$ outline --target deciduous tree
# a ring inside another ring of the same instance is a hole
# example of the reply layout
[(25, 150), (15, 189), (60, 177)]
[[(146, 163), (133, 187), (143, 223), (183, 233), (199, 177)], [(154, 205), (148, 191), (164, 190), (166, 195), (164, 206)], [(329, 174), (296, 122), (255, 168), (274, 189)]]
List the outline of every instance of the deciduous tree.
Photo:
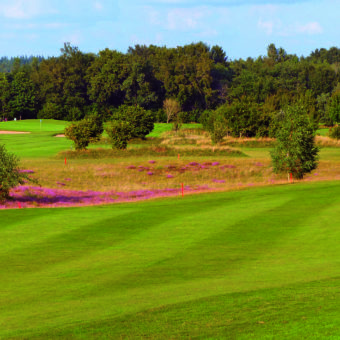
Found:
[(301, 106), (296, 105), (287, 107), (282, 113), (281, 119), (276, 137), (277, 139), (277, 143), (275, 148), (271, 153), (273, 168), (276, 173), (283, 172), (288, 173), (292, 173), (293, 177), (297, 179), (302, 179), (305, 174), (310, 172), (317, 167), (318, 154), (319, 150), (315, 145), (315, 131), (313, 125), (310, 121), (305, 111)]

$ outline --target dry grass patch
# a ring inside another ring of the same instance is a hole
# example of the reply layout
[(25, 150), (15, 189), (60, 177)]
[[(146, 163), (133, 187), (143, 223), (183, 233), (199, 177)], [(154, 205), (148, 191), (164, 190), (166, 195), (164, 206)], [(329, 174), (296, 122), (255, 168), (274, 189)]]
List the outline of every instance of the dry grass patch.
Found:
[(190, 158), (177, 158), (159, 158), (155, 160), (149, 159), (127, 159), (121, 162), (104, 160), (68, 160), (66, 165), (60, 160), (51, 160), (32, 163), (31, 161), (24, 162), (23, 166), (34, 171), (34, 175), (44, 187), (78, 190), (111, 191), (126, 191), (150, 189), (178, 188), (182, 183), (193, 188), (204, 186), (213, 189), (220, 189), (227, 190), (234, 187), (245, 186), (262, 185), (279, 181), (281, 177), (273, 175), (269, 161), (265, 160), (260, 162), (253, 159), (223, 158), (216, 157)]
[(340, 147), (340, 140), (338, 140), (331, 138), (327, 136), (316, 136), (316, 145), (322, 147)]

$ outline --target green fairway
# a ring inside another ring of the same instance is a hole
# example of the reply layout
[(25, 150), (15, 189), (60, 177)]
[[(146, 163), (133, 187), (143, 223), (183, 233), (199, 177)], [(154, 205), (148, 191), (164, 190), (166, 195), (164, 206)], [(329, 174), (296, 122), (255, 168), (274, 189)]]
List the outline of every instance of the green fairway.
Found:
[[(11, 131), (31, 132), (27, 134), (0, 134), (0, 144), (5, 144), (8, 151), (12, 152), (21, 158), (25, 159), (53, 157), (59, 152), (65, 150), (69, 150), (73, 147), (73, 143), (69, 140), (65, 138), (59, 138), (53, 137), (57, 134), (63, 133), (64, 129), (70, 122), (46, 119), (41, 121), (39, 119), (35, 120), (29, 120), (0, 122), (0, 130)], [(153, 137), (158, 137), (163, 133), (172, 129), (172, 124), (156, 123), (153, 132), (148, 136)], [(200, 127), (200, 124), (183, 124), (183, 128), (195, 128)], [(111, 145), (99, 145), (102, 148), (111, 148)], [(97, 145), (94, 145), (89, 148), (98, 147)]]
[(277, 186), (241, 191), (164, 199), (148, 202), (82, 208), (5, 210), (0, 212), (0, 270), (1, 276), (0, 303), (0, 338), (66, 338), (160, 338), (226, 338), (235, 339), (264, 338), (315, 339), (325, 338), (336, 339), (340, 332), (339, 292), (340, 276), (340, 185), (337, 181)]
[(12, 152), (21, 158), (43, 158), (55, 156), (59, 152), (66, 149), (70, 149), (73, 143), (65, 138), (58, 138), (54, 137), (56, 134), (63, 133), (64, 129), (68, 122), (53, 120), (42, 120), (41, 125), (39, 120), (24, 120), (20, 121), (0, 122), (0, 130), (30, 132), (26, 134), (0, 134), (0, 143), (5, 144), (8, 151)]
[(17, 131), (41, 132), (47, 132), (62, 133), (65, 127), (69, 122), (50, 119), (41, 119), (43, 120), (35, 119), (31, 119), (29, 120), (21, 120), (4, 122), (0, 122), (0, 130)]

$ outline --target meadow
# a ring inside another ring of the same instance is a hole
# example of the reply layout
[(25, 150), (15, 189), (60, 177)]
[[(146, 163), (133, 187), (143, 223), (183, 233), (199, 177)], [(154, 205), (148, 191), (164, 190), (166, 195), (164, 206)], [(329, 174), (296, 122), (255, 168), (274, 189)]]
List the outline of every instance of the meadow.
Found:
[[(186, 126), (178, 135), (171, 132), (171, 126), (158, 125), (147, 141), (132, 140), (127, 151), (112, 151), (105, 139), (85, 152), (76, 154), (67, 139), (53, 136), (62, 132), (66, 122), (36, 120), (0, 123), (0, 130), (27, 131), (32, 133), (16, 135), (0, 135), (0, 142), (21, 158), (21, 165), (40, 181), (43, 189), (24, 187), (7, 208), (0, 210), (0, 339), (89, 339), (181, 338), (206, 339), (338, 339), (340, 334), (339, 292), (340, 276), (340, 233), (339, 229), (340, 197), (340, 152), (335, 143), (321, 149), (319, 168), (302, 181), (289, 183), (286, 177), (272, 174), (269, 153), (271, 144), (269, 140), (245, 141), (241, 144), (228, 138), (220, 147), (213, 147), (198, 126)], [(180, 189), (183, 182), (184, 197)]]

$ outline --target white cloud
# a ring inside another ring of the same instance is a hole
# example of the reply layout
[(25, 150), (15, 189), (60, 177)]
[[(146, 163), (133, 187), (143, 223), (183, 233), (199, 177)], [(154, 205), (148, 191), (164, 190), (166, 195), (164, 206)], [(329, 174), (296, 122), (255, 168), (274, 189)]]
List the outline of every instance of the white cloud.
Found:
[(3, 17), (11, 19), (23, 19), (30, 18), (34, 16), (38, 13), (39, 13), (39, 1), (26, 1), (15, 0), (17, 1), (12, 1), (10, 4), (0, 5), (0, 12)]
[(149, 23), (153, 25), (160, 25), (162, 24), (162, 20), (160, 18), (160, 12), (156, 10), (152, 7), (147, 6), (147, 7), (144, 8), (144, 10), (149, 20)]
[(83, 40), (82, 34), (81, 33), (77, 31), (78, 32), (73, 32), (67, 35), (63, 36), (60, 40), (61, 43), (68, 42), (69, 42), (73, 45), (79, 45)]
[(183, 30), (194, 29), (198, 27), (200, 23), (200, 19), (204, 17), (206, 10), (200, 8), (194, 9), (182, 9), (176, 8), (168, 12), (167, 19), (167, 28), (171, 30)]
[(209, 28), (205, 30), (204, 30), (198, 34), (199, 37), (204, 38), (210, 38), (210, 37), (218, 35), (218, 31), (214, 29), (209, 29)]
[(297, 25), (296, 30), (299, 33), (308, 34), (310, 35), (319, 34), (323, 32), (323, 28), (321, 26), (318, 22), (310, 22), (304, 25)]
[(94, 6), (95, 10), (100, 11), (102, 11), (104, 7), (102, 3), (98, 1), (97, 0), (94, 4)]
[(42, 26), (48, 29), (59, 29), (64, 27), (67, 26), (65, 23), (55, 22), (50, 22), (52, 23), (47, 23)]
[(145, 3), (154, 4), (170, 5), (169, 6), (173, 5), (189, 7), (194, 6), (194, 7), (199, 6), (226, 7), (248, 6), (277, 5), (283, 4), (287, 5), (291, 5), (309, 2), (313, 2), (315, 0), (139, 0)]
[(264, 30), (267, 35), (271, 35), (273, 33), (274, 23), (273, 21), (262, 21), (262, 19), (260, 19), (258, 23), (258, 27), (263, 30)]
[(278, 20), (271, 20), (265, 21), (261, 19), (258, 22), (258, 27), (262, 30), (268, 35), (276, 35), (284, 37), (290, 37), (298, 35), (312, 35), (319, 34), (323, 33), (323, 29), (321, 25), (317, 22), (311, 22), (304, 24), (298, 23), (292, 24), (287, 24)]
[(30, 19), (40, 15), (54, 13), (56, 12), (52, 9), (47, 1), (39, 0), (13, 0), (5, 4), (0, 4), (0, 17), (4, 17), (10, 19), (18, 19), (16, 20), (25, 19)]

